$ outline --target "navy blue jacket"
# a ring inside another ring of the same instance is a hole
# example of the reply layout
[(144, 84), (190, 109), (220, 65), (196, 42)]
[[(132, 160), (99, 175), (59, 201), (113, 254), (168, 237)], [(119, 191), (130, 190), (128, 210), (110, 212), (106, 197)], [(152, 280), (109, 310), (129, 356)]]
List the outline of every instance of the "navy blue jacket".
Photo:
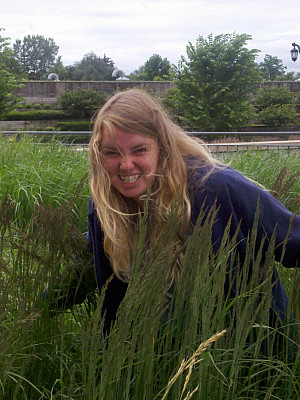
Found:
[[(275, 256), (277, 261), (281, 261), (285, 267), (295, 267), (300, 265), (300, 216), (295, 216), (289, 211), (277, 200), (267, 192), (257, 186), (233, 169), (227, 167), (222, 169), (216, 169), (202, 185), (196, 183), (207, 170), (199, 168), (193, 172), (193, 176), (190, 180), (189, 191), (192, 209), (191, 218), (191, 224), (195, 225), (203, 202), (208, 209), (216, 204), (218, 211), (216, 220), (213, 226), (212, 238), (216, 251), (222, 239), (225, 227), (231, 217), (230, 236), (234, 235), (240, 222), (240, 227), (237, 240), (239, 257), (241, 261), (245, 258), (247, 236), (252, 227), (256, 210), (259, 203), (259, 216), (257, 236), (258, 247), (265, 235), (270, 238), (276, 228), (276, 245)], [(113, 274), (110, 262), (103, 249), (103, 234), (94, 207), (92, 199), (90, 199), (89, 205), (87, 241), (93, 252), (97, 285), (100, 292), (107, 279)], [(114, 276), (108, 286), (104, 302), (104, 308), (106, 312), (105, 330), (108, 330), (111, 322), (115, 317), (119, 305), (126, 291), (127, 284), (121, 281)], [(272, 308), (282, 321), (285, 317), (287, 308), (287, 297), (281, 281), (279, 279), (273, 290)], [(282, 244), (286, 239), (291, 221), (293, 217), (291, 229), (282, 261)]]

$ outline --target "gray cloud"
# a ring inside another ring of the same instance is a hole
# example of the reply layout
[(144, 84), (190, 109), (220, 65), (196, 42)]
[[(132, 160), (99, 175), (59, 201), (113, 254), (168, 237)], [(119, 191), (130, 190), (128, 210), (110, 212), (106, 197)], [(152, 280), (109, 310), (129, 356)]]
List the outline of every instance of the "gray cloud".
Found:
[(0, 27), (5, 29), (4, 36), (10, 36), (12, 41), (26, 35), (40, 34), (46, 37), (52, 37), (60, 48), (59, 52), (65, 65), (78, 61), (88, 52), (93, 51), (98, 55), (107, 54), (118, 67), (129, 73), (140, 66), (153, 54), (159, 54), (176, 64), (185, 52), (188, 41), (194, 43), (199, 35), (206, 36), (211, 33), (215, 35), (223, 33), (249, 33), (254, 39), (248, 43), (248, 47), (262, 50), (258, 60), (262, 60), (266, 53), (281, 58), (289, 70), (300, 71), (300, 60), (294, 64), (290, 59), (291, 42), (300, 42), (299, 22), (300, 10), (297, 0), (291, 0), (288, 6), (278, 0), (253, 1), (237, 0), (146, 0), (128, 0), (124, 2), (117, 0), (105, 1), (90, 0), (84, 4), (81, 0), (53, 0), (47, 3), (36, 0), (11, 0), (8, 7), (2, 9)]

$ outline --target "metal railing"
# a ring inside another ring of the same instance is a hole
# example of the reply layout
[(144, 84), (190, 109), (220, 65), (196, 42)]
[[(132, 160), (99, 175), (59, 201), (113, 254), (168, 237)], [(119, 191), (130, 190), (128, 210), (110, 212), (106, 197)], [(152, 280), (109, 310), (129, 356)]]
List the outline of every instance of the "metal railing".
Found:
[[(278, 148), (290, 151), (298, 151), (300, 150), (300, 131), (286, 131), (280, 132), (275, 131), (271, 132), (187, 132), (187, 134), (198, 137), (203, 138), (205, 142), (212, 152), (246, 151), (247, 150), (264, 150), (272, 148)], [(90, 131), (3, 131), (2, 135), (11, 137), (15, 136), (20, 137), (24, 135), (43, 137), (47, 138), (53, 137), (58, 139), (62, 138), (64, 145), (86, 147), (92, 132)], [(271, 140), (268, 138), (287, 137), (292, 137), (291, 136), (299, 138), (291, 140)], [(238, 138), (239, 141), (227, 142), (230, 137)], [(265, 140), (257, 140), (253, 141), (253, 138), (257, 138), (262, 136)], [(220, 141), (226, 138), (226, 141)]]
[[(251, 137), (262, 136), (266, 137), (283, 136), (300, 136), (300, 131), (278, 131), (266, 132), (262, 131), (256, 132), (245, 131), (245, 132), (241, 131), (235, 132), (201, 132), (187, 132), (187, 134), (200, 137), (205, 136), (209, 137), (220, 136), (226, 136)], [(15, 131), (2, 131), (2, 135), (34, 135), (39, 136), (43, 135), (58, 136), (90, 136), (92, 133), (92, 131), (58, 131), (54, 130), (48, 131), (35, 131), (31, 130), (25, 131), (18, 131), (20, 130)]]

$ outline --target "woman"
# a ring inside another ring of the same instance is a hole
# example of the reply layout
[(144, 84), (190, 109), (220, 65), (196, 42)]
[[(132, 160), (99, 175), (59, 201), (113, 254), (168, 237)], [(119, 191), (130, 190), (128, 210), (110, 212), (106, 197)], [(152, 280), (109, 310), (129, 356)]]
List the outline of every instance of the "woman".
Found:
[[(106, 315), (104, 330), (108, 331), (111, 323), (115, 318), (118, 307), (125, 293), (131, 274), (130, 266), (133, 257), (135, 232), (138, 214), (143, 211), (146, 197), (150, 199), (149, 241), (155, 241), (175, 205), (178, 215), (179, 235), (188, 235), (194, 225), (203, 205), (209, 210), (216, 205), (218, 211), (212, 233), (212, 241), (216, 252), (220, 244), (226, 227), (230, 221), (230, 234), (232, 238), (238, 228), (237, 247), (241, 263), (245, 257), (247, 237), (252, 227), (257, 207), (259, 207), (259, 217), (257, 235), (257, 244), (261, 243), (266, 234), (269, 239), (276, 229), (276, 260), (281, 261), (285, 267), (295, 267), (300, 261), (300, 216), (294, 216), (279, 202), (269, 194), (255, 185), (233, 169), (223, 166), (211, 156), (202, 142), (185, 134), (182, 130), (170, 120), (160, 105), (144, 91), (133, 89), (117, 93), (105, 104), (96, 117), (93, 134), (90, 142), (91, 188), (91, 197), (89, 205), (89, 228), (87, 240), (93, 252), (97, 284), (99, 292), (111, 276), (105, 295), (104, 308)], [(287, 298), (280, 279), (273, 288), (272, 311), (278, 318), (284, 320), (287, 308)], [(174, 270), (172, 279), (176, 280), (178, 270)], [(284, 253), (283, 243), (288, 235)], [(180, 262), (175, 268), (180, 270)]]

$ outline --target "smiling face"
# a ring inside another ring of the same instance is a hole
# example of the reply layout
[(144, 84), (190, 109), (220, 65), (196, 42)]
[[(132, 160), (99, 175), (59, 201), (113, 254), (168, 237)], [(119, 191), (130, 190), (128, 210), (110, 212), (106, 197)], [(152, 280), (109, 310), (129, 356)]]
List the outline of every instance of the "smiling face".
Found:
[(141, 203), (140, 196), (146, 194), (149, 188), (155, 181), (155, 176), (158, 166), (158, 159), (159, 149), (156, 140), (148, 136), (131, 133), (115, 127), (115, 135), (111, 135), (108, 129), (104, 126), (102, 134), (100, 149), (102, 156), (103, 164), (110, 178), (112, 186), (124, 196), (132, 199), (138, 203)]

